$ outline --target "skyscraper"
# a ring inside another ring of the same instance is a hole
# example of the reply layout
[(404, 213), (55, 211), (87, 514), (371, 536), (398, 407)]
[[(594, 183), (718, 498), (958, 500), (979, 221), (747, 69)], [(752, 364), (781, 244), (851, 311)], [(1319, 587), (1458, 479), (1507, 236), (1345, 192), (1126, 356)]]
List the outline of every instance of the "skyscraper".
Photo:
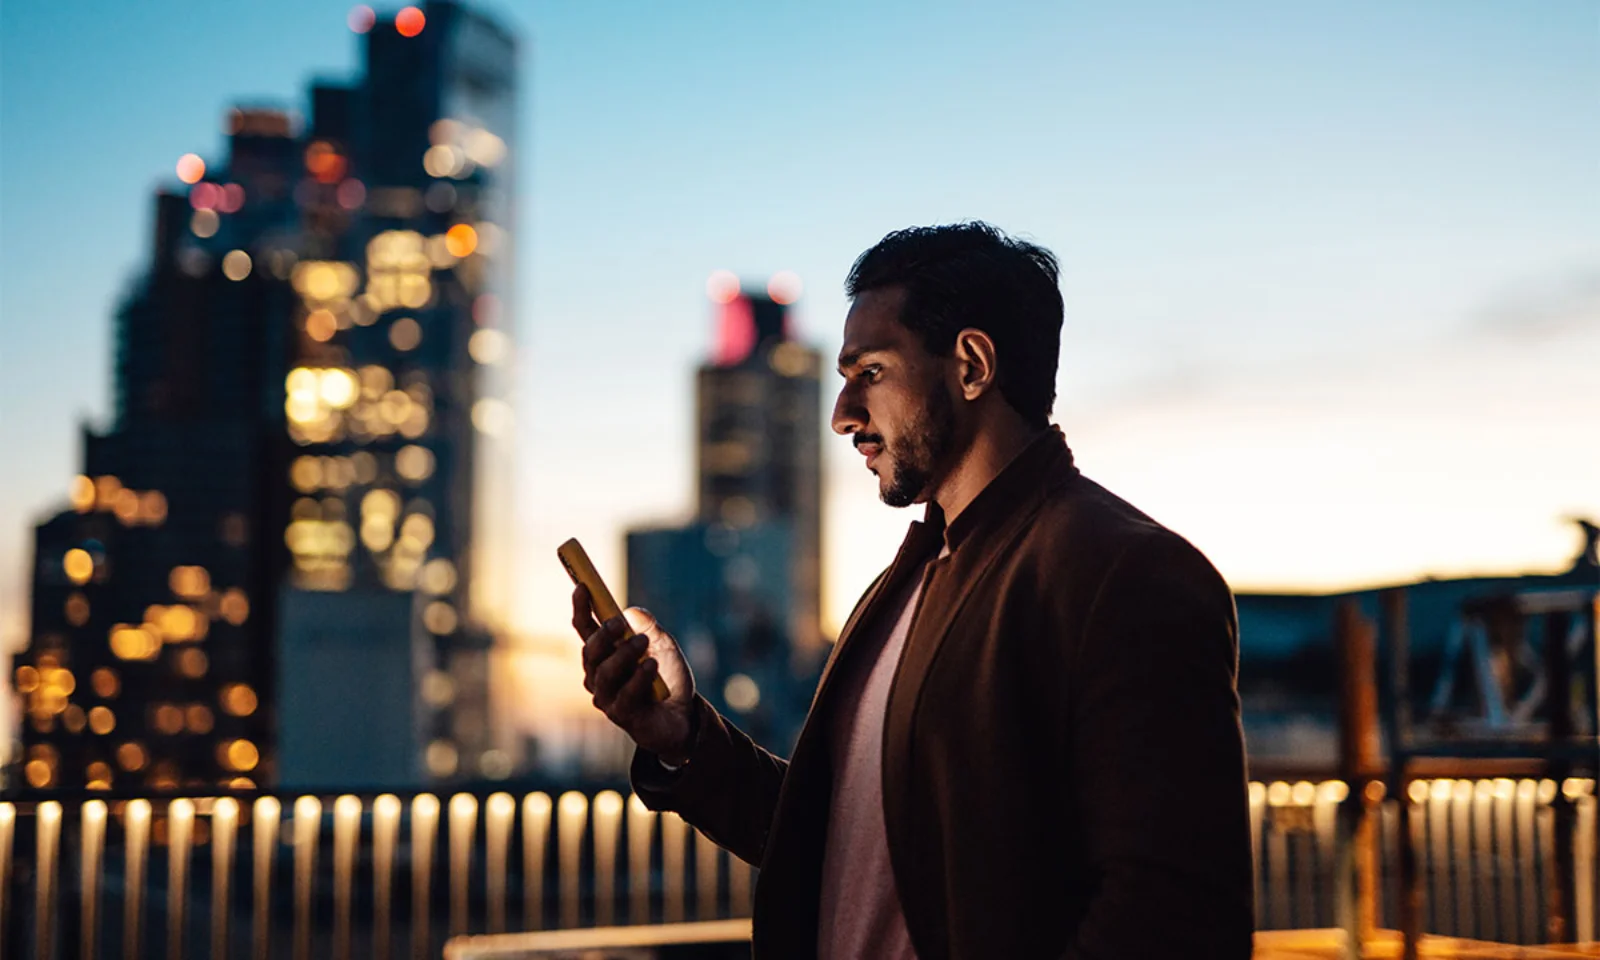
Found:
[(713, 357), (696, 374), (696, 464), (698, 499), (695, 521), (686, 527), (638, 530), (628, 533), (628, 601), (647, 606), (680, 635), (704, 694), (775, 748), (785, 749), (799, 730), (825, 645), (820, 626), (820, 354), (792, 338), (787, 322), (799, 281), (781, 273), (761, 292), (743, 290), (734, 276), (720, 273), (707, 286), (716, 311), (717, 335)]
[(486, 647), (504, 619), (510, 410), (502, 364), (509, 358), (510, 163), (517, 49), (512, 37), (488, 19), (454, 3), (434, 3), (362, 24), (366, 71), (356, 84), (315, 86), (306, 130), (283, 110), (232, 110), (227, 161), (210, 169), (193, 154), (179, 162), (180, 189), (159, 195), (150, 265), (117, 317), (116, 415), (107, 433), (85, 432), (84, 473), (72, 484), (72, 508), (40, 525), (36, 537), (31, 643), (15, 675), (25, 706), (23, 775), (33, 787), (291, 782), (396, 784), (457, 775), (504, 775), (507, 759), (489, 743)]

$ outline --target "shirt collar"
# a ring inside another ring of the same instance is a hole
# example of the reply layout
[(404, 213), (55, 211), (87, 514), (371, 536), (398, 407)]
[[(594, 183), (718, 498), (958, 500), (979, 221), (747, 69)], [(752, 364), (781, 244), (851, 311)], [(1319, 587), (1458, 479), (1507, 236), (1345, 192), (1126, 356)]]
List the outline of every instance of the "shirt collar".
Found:
[(928, 503), (919, 534), (930, 538), (942, 535), (944, 545), (952, 553), (976, 530), (991, 526), (1013, 511), (1029, 492), (1039, 489), (1059, 467), (1075, 471), (1072, 453), (1059, 426), (1053, 424), (1019, 452), (1007, 466), (1001, 470), (950, 524), (946, 525), (942, 509), (933, 500)]

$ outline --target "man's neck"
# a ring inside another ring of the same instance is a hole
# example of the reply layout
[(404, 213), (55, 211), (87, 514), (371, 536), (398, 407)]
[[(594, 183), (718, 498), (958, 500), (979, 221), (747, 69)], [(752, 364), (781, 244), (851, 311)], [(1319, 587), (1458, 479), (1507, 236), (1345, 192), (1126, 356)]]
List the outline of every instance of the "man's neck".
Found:
[(1047, 429), (1028, 425), (1014, 416), (996, 417), (978, 429), (971, 444), (946, 477), (934, 496), (947, 524), (951, 523), (1014, 458)]

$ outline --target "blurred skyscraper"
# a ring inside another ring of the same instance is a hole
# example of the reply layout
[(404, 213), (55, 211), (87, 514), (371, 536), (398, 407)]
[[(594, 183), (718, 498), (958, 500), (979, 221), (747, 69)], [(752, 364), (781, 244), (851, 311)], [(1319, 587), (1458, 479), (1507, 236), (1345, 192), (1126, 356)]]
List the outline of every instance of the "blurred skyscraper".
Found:
[(231, 110), (227, 162), (210, 167), (191, 154), (178, 163), (183, 190), (158, 194), (151, 262), (117, 317), (115, 418), (106, 434), (85, 431), (84, 469), (71, 488), (72, 508), (38, 526), (30, 646), (15, 671), (25, 707), (23, 777), (38, 788), (272, 783), (382, 785), (508, 772), (509, 759), (490, 744), (486, 650), (503, 621), (507, 592), (510, 405), (505, 401), (513, 186), (509, 169), (517, 55), (515, 39), (491, 21), (455, 3), (433, 2), (381, 20), (359, 6), (350, 24), (363, 38), (365, 73), (351, 85), (316, 85), (306, 128), (278, 109)]
[(698, 501), (695, 521), (684, 527), (630, 531), (627, 538), (628, 601), (650, 608), (684, 643), (701, 690), (718, 708), (738, 717), (753, 735), (776, 749), (787, 750), (803, 721), (825, 645), (820, 626), (820, 493), (821, 477), (820, 354), (789, 337), (789, 307), (799, 290), (793, 275), (778, 274), (763, 294), (742, 290), (732, 274), (717, 274), (708, 286), (717, 310), (718, 332), (713, 359), (699, 369), (696, 380), (696, 454)]

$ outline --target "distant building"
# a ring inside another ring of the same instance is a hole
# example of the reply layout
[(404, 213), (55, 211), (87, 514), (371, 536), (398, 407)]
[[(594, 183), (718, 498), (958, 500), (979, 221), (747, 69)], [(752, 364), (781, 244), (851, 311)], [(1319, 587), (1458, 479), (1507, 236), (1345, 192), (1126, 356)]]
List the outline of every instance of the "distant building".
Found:
[(696, 373), (696, 462), (698, 498), (695, 521), (686, 527), (639, 530), (628, 533), (628, 599), (654, 611), (683, 640), (702, 692), (772, 748), (788, 749), (803, 720), (826, 645), (820, 626), (821, 439), (820, 354), (792, 339), (787, 325), (792, 289), (781, 274), (764, 294), (741, 290), (732, 276), (714, 277), (711, 292), (717, 308), (718, 333), (714, 357)]
[[(1447, 736), (1460, 731), (1492, 736), (1509, 736), (1518, 722), (1516, 703), (1532, 704), (1543, 697), (1536, 657), (1530, 662), (1532, 644), (1543, 642), (1541, 625), (1528, 621), (1486, 624), (1476, 612), (1514, 595), (1593, 597), (1600, 588), (1600, 569), (1595, 560), (1595, 527), (1583, 522), (1585, 541), (1571, 568), (1563, 573), (1434, 579), (1331, 594), (1237, 593), (1241, 651), (1239, 685), (1250, 762), (1261, 769), (1332, 773), (1337, 759), (1338, 667), (1334, 643), (1335, 616), (1341, 603), (1353, 602), (1359, 615), (1380, 625), (1382, 594), (1389, 589), (1405, 589), (1412, 719), (1418, 736)], [(1596, 700), (1595, 650), (1577, 648), (1586, 625), (1581, 616), (1573, 620), (1570, 644), (1583, 668), (1574, 671), (1574, 682), (1591, 704)], [(1387, 641), (1380, 632), (1377, 670), (1387, 670)], [(1579, 732), (1594, 734), (1596, 717), (1579, 717)]]
[(179, 164), (184, 187), (159, 195), (150, 264), (116, 318), (115, 418), (105, 434), (85, 432), (84, 473), (72, 483), (72, 507), (37, 528), (30, 648), (18, 658), (15, 681), (24, 702), (23, 781), (36, 788), (290, 784), (392, 785), (508, 773), (510, 759), (490, 742), (486, 651), (507, 607), (510, 472), (508, 391), (512, 128), (518, 48), (494, 22), (455, 3), (432, 2), (400, 25), (381, 18), (364, 31), (365, 74), (351, 86), (315, 86), (306, 130), (278, 109), (231, 110), (227, 162), (208, 168), (193, 156)]

